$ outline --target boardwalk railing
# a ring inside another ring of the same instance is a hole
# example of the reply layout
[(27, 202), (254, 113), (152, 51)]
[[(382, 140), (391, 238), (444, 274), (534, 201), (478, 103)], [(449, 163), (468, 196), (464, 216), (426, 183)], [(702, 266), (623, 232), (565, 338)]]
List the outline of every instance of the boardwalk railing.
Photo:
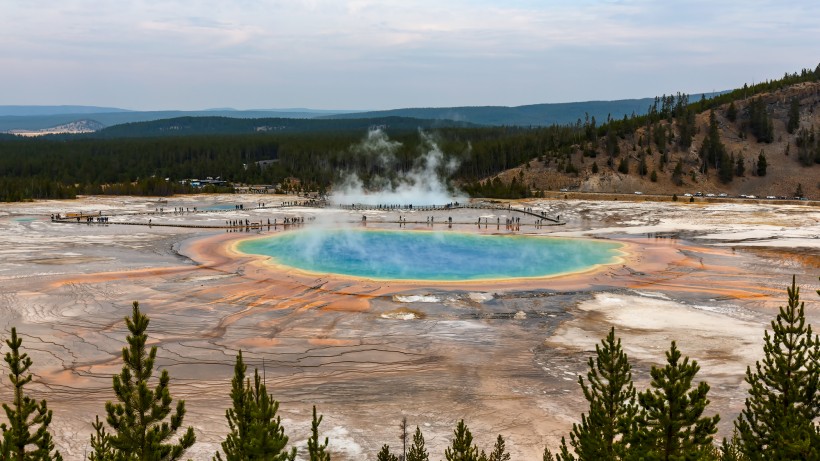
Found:
[[(397, 211), (401, 212), (422, 211), (448, 211), (462, 209), (469, 209), (513, 212), (535, 217), (541, 220), (561, 225), (559, 218), (547, 216), (546, 212), (523, 208), (484, 202), (464, 203), (455, 202), (441, 205), (381, 204), (332, 204), (323, 200), (310, 200), (308, 201), (289, 201), (269, 206), (261, 202), (254, 207), (245, 207), (238, 204), (235, 209), (218, 209), (202, 210), (187, 208), (183, 211), (181, 207), (172, 211), (161, 208), (157, 211), (150, 211), (139, 213), (122, 213), (121, 216), (135, 216), (142, 215), (152, 218), (158, 217), (208, 213), (228, 213), (236, 211), (247, 211), (264, 209), (269, 210), (280, 210), (290, 208), (329, 208), (356, 211)], [(168, 227), (225, 229), (266, 228), (297, 224), (297, 223), (276, 222), (269, 224), (262, 222), (249, 222), (240, 220), (235, 223), (231, 220), (227, 220), (225, 224), (213, 224), (155, 223), (150, 219), (146, 222), (132, 222), (110, 221), (111, 217), (118, 216), (111, 214), (77, 212), (51, 216), (54, 223), (142, 225)], [(394, 222), (401, 223), (422, 223), (422, 221), (407, 221), (406, 217)], [(449, 222), (453, 224), (472, 224), (469, 222)]]

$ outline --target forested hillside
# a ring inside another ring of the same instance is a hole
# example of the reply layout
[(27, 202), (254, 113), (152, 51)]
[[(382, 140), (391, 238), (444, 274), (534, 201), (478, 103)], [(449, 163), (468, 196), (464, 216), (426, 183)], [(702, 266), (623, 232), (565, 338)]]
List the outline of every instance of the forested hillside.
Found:
[(644, 115), (652, 102), (652, 98), (609, 101), (593, 101), (562, 103), (536, 104), (510, 107), (502, 106), (451, 107), (437, 108), (409, 108), (323, 116), (323, 118), (368, 118), (392, 116), (409, 117), (424, 119), (459, 120), (481, 125), (500, 126), (544, 126), (573, 124), (584, 113), (603, 119), (608, 115), (618, 118), (623, 116)]
[[(237, 184), (276, 184), (291, 176), (299, 179), (302, 189), (325, 191), (345, 174), (355, 172), (368, 185), (373, 178), (387, 179), (412, 169), (431, 150), (441, 150), (443, 164), (459, 165), (451, 177), (458, 186), (477, 197), (521, 197), (561, 188), (605, 192), (632, 192), (683, 193), (690, 190), (784, 196), (818, 194), (820, 151), (817, 129), (820, 124), (820, 66), (773, 81), (746, 86), (713, 98), (694, 101), (685, 94), (655, 98), (646, 115), (598, 120), (591, 115), (572, 124), (543, 127), (482, 127), (405, 118), (330, 120), (186, 118), (117, 126), (92, 135), (65, 135), (31, 139), (0, 135), (0, 201), (71, 197), (77, 194), (103, 193), (164, 195), (192, 191), (178, 181), (189, 178), (218, 177)], [(380, 128), (395, 142), (388, 157), (383, 150), (359, 148), (369, 129)]]
[(466, 122), (430, 120), (426, 120), (404, 117), (375, 117), (338, 120), (333, 119), (265, 118), (240, 118), (207, 116), (208, 117), (179, 117), (152, 121), (129, 123), (112, 126), (90, 135), (88, 137), (109, 139), (140, 137), (169, 137), (199, 135), (237, 135), (259, 133), (283, 133), (287, 134), (300, 133), (363, 132), (372, 127), (382, 127), (389, 128), (393, 131), (410, 131), (440, 127), (469, 127), (474, 125)]
[(163, 111), (133, 111), (115, 108), (104, 108), (88, 106), (0, 106), (0, 131), (23, 130), (36, 130), (49, 128), (83, 119), (92, 118), (105, 126), (186, 117), (225, 117), (242, 119), (253, 118), (289, 118), (304, 119), (313, 118), (320, 115), (331, 115), (340, 112), (303, 109), (283, 110), (241, 110), (219, 109), (192, 111), (169, 110)]
[[(378, 111), (352, 111), (295, 109), (249, 110), (216, 109), (192, 111), (132, 111), (123, 109), (86, 106), (0, 106), (0, 131), (45, 129), (91, 117), (106, 126), (188, 117), (222, 117), (236, 119), (261, 119), (268, 118), (291, 119), (371, 119), (391, 117), (414, 118), (426, 120), (443, 120), (467, 122), (472, 124), (498, 126), (548, 126), (554, 124), (571, 124), (586, 113), (601, 119), (610, 114), (618, 119), (623, 115), (644, 115), (652, 102), (652, 98), (623, 100), (536, 104), (511, 107), (503, 106), (452, 107), (438, 108), (406, 108)], [(706, 94), (709, 98), (715, 94)]]
[(563, 189), (594, 192), (679, 194), (700, 192), (717, 194), (789, 197), (803, 195), (815, 198), (820, 195), (820, 112), (820, 70), (819, 65), (815, 70), (806, 69), (798, 73), (785, 75), (782, 79), (743, 87), (715, 98), (692, 101), (689, 96), (680, 94), (656, 99), (647, 116), (607, 121), (601, 125), (590, 117), (579, 128), (578, 142), (564, 152), (547, 152), (483, 182), (482, 192), (491, 195), (513, 183), (526, 185), (525, 190), (554, 190)]

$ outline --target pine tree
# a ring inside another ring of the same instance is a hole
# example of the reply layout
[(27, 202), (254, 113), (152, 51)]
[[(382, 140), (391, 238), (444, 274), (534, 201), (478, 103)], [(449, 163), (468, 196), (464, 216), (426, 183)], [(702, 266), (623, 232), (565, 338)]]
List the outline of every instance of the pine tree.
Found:
[(666, 353), (667, 363), (663, 368), (653, 366), (650, 372), (652, 378), (651, 388), (638, 394), (639, 403), (641, 408), (634, 421), (630, 437), (631, 442), (627, 459), (660, 460), (693, 460), (706, 458), (710, 452), (713, 436), (717, 432), (718, 414), (711, 418), (702, 416), (709, 402), (707, 396), (710, 386), (702, 381), (696, 388), (692, 389), (692, 382), (700, 368), (696, 361), (689, 362), (688, 356), (681, 361), (681, 354), (673, 340), (670, 350)]
[(325, 451), (328, 445), (328, 440), (326, 436), (323, 443), (320, 445), (318, 428), (323, 418), (320, 414), (317, 419), (316, 407), (313, 405), (312, 428), (312, 434), (308, 441), (309, 461), (330, 461), (331, 458), (329, 452)]
[(736, 121), (737, 117), (737, 110), (733, 100), (728, 107), (726, 112), (726, 116), (729, 121), (734, 122)]
[(721, 162), (726, 154), (726, 149), (720, 138), (719, 129), (716, 115), (713, 110), (710, 114), (709, 132), (703, 141), (700, 153), (702, 160), (702, 171), (705, 172), (712, 166), (716, 168), (720, 167)]
[(678, 145), (683, 149), (688, 150), (691, 146), (694, 135), (696, 131), (696, 119), (694, 110), (689, 109), (687, 108), (684, 115), (678, 120), (679, 129)]
[(725, 184), (730, 182), (733, 180), (736, 166), (733, 158), (728, 155), (724, 149), (721, 156), (718, 172), (718, 176), (721, 182)]
[(607, 152), (610, 157), (615, 157), (620, 153), (620, 149), (617, 137), (614, 130), (608, 130), (606, 137), (606, 146)]
[(806, 322), (803, 303), (799, 301), (799, 290), (793, 277), (792, 286), (787, 289), (789, 305), (780, 307), (779, 314), (771, 323), (772, 333), (764, 332), (764, 360), (756, 363), (755, 369), (747, 367), (746, 380), (750, 387), (744, 408), (735, 424), (739, 434), (741, 450), (751, 460), (820, 459), (820, 434), (816, 421), (820, 414), (820, 372), (817, 367), (820, 360), (820, 341)]
[(401, 458), (402, 460), (406, 459), (407, 451), (407, 440), (408, 436), (407, 429), (407, 420), (406, 416), (402, 418), (399, 424), (399, 428), (400, 432), (399, 439), (402, 444), (402, 451)]
[(728, 441), (724, 438), (719, 451), (719, 461), (744, 461), (748, 460), (740, 449), (740, 441), (737, 429), (734, 429), (732, 439)]
[(479, 454), (478, 449), (472, 442), (472, 434), (461, 419), (454, 431), (454, 438), (450, 447), (445, 450), (445, 457), (447, 461), (478, 461)]
[(774, 140), (773, 129), (773, 124), (767, 110), (766, 104), (762, 98), (754, 98), (749, 104), (749, 125), (752, 132), (760, 143), (770, 143)]
[(112, 448), (110, 444), (110, 439), (107, 434), (103, 423), (97, 414), (95, 421), (92, 426), (95, 431), (95, 433), (91, 435), (90, 444), (92, 451), (88, 456), (88, 461), (109, 461), (114, 459), (114, 456)]
[(666, 150), (667, 138), (667, 134), (666, 129), (662, 126), (658, 126), (653, 132), (653, 138), (658, 148), (659, 152), (663, 152)]
[(506, 451), (505, 442), (504, 438), (499, 434), (496, 441), (492, 451), (488, 457), (486, 457), (487, 461), (508, 461), (511, 459), (511, 455)]
[(800, 116), (800, 102), (797, 97), (793, 97), (790, 102), (790, 106), (788, 114), (787, 129), (788, 133), (792, 134), (799, 128)]
[[(156, 460), (171, 461), (179, 459), (195, 442), (193, 428), (189, 427), (175, 444), (171, 439), (182, 426), (185, 413), (185, 401), (178, 401), (173, 415), (171, 409), (172, 398), (168, 387), (170, 379), (167, 370), (163, 370), (154, 389), (148, 387), (153, 374), (157, 348), (153, 347), (146, 353), (148, 317), (140, 312), (139, 305), (135, 300), (131, 317), (125, 319), (130, 335), (125, 338), (128, 344), (122, 351), (124, 365), (120, 374), (113, 377), (113, 387), (118, 403), (107, 402), (105, 406), (107, 416), (106, 421), (113, 432), (105, 435), (100, 429), (97, 444), (109, 444), (115, 460)], [(170, 422), (165, 420), (170, 414)]]
[(13, 388), (13, 401), (11, 405), (2, 404), (9, 424), (0, 424), (0, 431), (2, 435), (0, 442), (0, 459), (4, 460), (27, 461), (51, 460), (62, 461), (62, 456), (55, 449), (53, 440), (48, 428), (52, 418), (52, 411), (48, 409), (46, 399), (38, 402), (25, 394), (24, 386), (33, 380), (29, 370), (33, 360), (25, 353), (20, 353), (22, 341), (13, 326), (11, 333), (11, 337), (5, 341), (10, 350), (5, 355), (4, 361), (9, 365), (9, 379)]
[[(810, 129), (804, 128), (799, 129), (795, 141), (798, 150), (797, 157), (802, 166), (810, 166), (816, 163), (820, 163), (820, 158), (817, 156), (820, 155), (820, 143), (818, 143), (818, 137), (816, 136), (814, 128)], [(787, 144), (787, 149), (789, 148), (790, 144)]]
[[(616, 339), (613, 327), (609, 333), (596, 348), (596, 356), (594, 360), (590, 357), (588, 363), (587, 384), (581, 376), (578, 381), (589, 404), (589, 413), (581, 416), (581, 424), (574, 424), (570, 436), (570, 443), (578, 459), (611, 460), (622, 459), (625, 450), (623, 436), (624, 432), (629, 429), (638, 409), (634, 404), (636, 393), (632, 383), (631, 369), (627, 356), (622, 348), (620, 339)], [(561, 452), (557, 457), (562, 461), (570, 461), (575, 459), (570, 453), (563, 438)]]
[(766, 175), (767, 165), (767, 160), (762, 149), (758, 157), (757, 168), (756, 167), (757, 176), (761, 176), (761, 177)]
[(423, 435), (419, 427), (417, 426), (415, 433), (413, 437), (413, 443), (409, 450), (407, 454), (407, 461), (429, 461), (429, 455), (425, 448), (425, 443)]
[(683, 166), (682, 161), (683, 160), (679, 159), (673, 171), (672, 177), (672, 181), (678, 186), (682, 185), (683, 181), (682, 179), (683, 175)]
[(646, 160), (646, 158), (643, 154), (640, 158), (638, 170), (640, 176), (645, 176), (648, 172), (648, 166)]
[(739, 177), (743, 177), (745, 173), (745, 163), (744, 159), (742, 155), (739, 155), (736, 162), (735, 175), (735, 176)]
[[(255, 460), (278, 461), (293, 461), (296, 455), (296, 447), (289, 452), (285, 449), (288, 439), (281, 424), (281, 419), (276, 415), (279, 404), (267, 392), (266, 387), (258, 373), (258, 369), (254, 371), (253, 385), (245, 376), (247, 369), (240, 351), (237, 356), (231, 394), (233, 407), (226, 411), (226, 418), (231, 431), (222, 445), (226, 461), (246, 461)], [(221, 453), (216, 453), (215, 460), (223, 460)]]
[(628, 156), (624, 156), (619, 163), (618, 167), (618, 171), (623, 174), (628, 174), (629, 172), (629, 165)]
[(380, 451), (377, 456), (377, 461), (398, 461), (398, 457), (389, 451), (389, 447), (386, 443)]

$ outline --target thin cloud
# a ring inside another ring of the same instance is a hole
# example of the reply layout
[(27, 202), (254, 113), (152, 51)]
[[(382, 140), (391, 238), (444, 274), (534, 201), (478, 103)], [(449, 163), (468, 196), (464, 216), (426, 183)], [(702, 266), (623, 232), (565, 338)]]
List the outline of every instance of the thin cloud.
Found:
[[(0, 84), (19, 89), (6, 96), (6, 103), (82, 103), (108, 105), (114, 100), (134, 109), (161, 103), (163, 107), (195, 108), (213, 106), (261, 107), (290, 106), (386, 108), (412, 105), (513, 104), (651, 96), (660, 92), (723, 89), (747, 80), (777, 77), (817, 61), (816, 44), (820, 38), (820, 3), (805, 1), (694, 1), (513, 0), (502, 3), (488, 0), (381, 0), (237, 0), (105, 2), (101, 0), (50, 0), (34, 2), (9, 2), (0, 18)], [(163, 90), (162, 101), (146, 94), (116, 95), (126, 83), (140, 82), (139, 88), (167, 88), (195, 78), (199, 91)], [(73, 92), (71, 99), (57, 89), (86, 87)], [(244, 87), (226, 89), (231, 81)]]
[(181, 20), (161, 21), (148, 21), (138, 24), (139, 29), (164, 36), (164, 40), (182, 40), (187, 41), (189, 46), (206, 47), (235, 47), (248, 44), (265, 35), (264, 30), (256, 26), (247, 26), (235, 23), (220, 22), (198, 18), (185, 18)]

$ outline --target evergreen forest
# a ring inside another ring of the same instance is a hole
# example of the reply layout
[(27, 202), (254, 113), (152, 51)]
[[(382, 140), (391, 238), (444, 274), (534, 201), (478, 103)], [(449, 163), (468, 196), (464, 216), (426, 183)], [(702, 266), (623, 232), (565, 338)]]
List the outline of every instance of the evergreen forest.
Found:
[[(673, 180), (680, 183), (687, 168), (716, 172), (724, 183), (746, 173), (745, 162), (724, 148), (713, 119), (703, 145), (696, 146), (700, 158), (696, 164), (678, 167), (670, 161), (670, 150), (688, 151), (698, 130), (694, 115), (719, 110), (730, 120), (739, 122), (740, 136), (751, 136), (759, 143), (772, 143), (773, 110), (758, 95), (809, 82), (820, 82), (820, 65), (775, 79), (698, 100), (682, 93), (655, 98), (643, 114), (598, 120), (587, 115), (570, 124), (543, 126), (478, 126), (459, 122), (392, 117), (373, 119), (230, 119), (222, 117), (190, 117), (117, 125), (91, 134), (51, 135), (31, 139), (0, 133), (0, 202), (75, 197), (80, 194), (154, 195), (163, 196), (182, 193), (231, 191), (232, 185), (283, 185), (289, 177), (298, 179), (298, 191), (281, 186), (281, 192), (326, 192), (344, 175), (356, 173), (365, 184), (397, 177), (417, 167), (434, 144), (443, 153), (444, 163), (458, 165), (455, 171), (448, 171), (453, 185), (475, 197), (522, 198), (538, 192), (522, 180), (502, 181), (495, 175), (537, 159), (569, 175), (578, 175), (578, 166), (570, 159), (577, 151), (594, 160), (593, 173), (606, 169), (624, 174), (650, 175), (646, 160), (656, 155), (662, 168), (668, 165)], [(807, 168), (820, 162), (820, 136), (813, 127), (800, 127), (800, 101), (792, 100), (784, 119), (798, 151), (792, 160)], [(371, 129), (380, 129), (400, 145), (387, 163), (380, 153), (355, 149)], [(211, 177), (228, 182), (226, 188), (194, 188), (183, 181)], [(766, 175), (766, 158), (754, 163), (753, 174)], [(621, 152), (620, 143), (631, 141), (637, 152)], [(655, 178), (664, 171), (651, 171)]]

